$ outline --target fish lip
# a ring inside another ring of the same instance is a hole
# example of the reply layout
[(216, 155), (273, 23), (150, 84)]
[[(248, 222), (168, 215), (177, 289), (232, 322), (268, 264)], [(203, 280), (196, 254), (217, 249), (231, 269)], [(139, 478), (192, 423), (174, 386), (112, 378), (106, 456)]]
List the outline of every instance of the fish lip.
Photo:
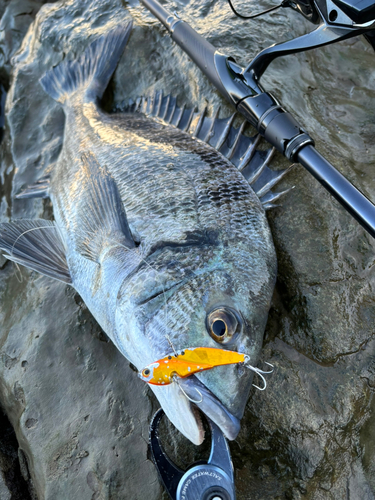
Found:
[[(220, 428), (227, 439), (234, 440), (237, 436), (240, 430), (240, 420), (232, 414), (210, 390), (194, 375), (184, 378), (179, 379), (179, 384), (187, 395), (202, 412)], [(202, 401), (196, 401), (199, 397), (197, 390), (202, 396)]]

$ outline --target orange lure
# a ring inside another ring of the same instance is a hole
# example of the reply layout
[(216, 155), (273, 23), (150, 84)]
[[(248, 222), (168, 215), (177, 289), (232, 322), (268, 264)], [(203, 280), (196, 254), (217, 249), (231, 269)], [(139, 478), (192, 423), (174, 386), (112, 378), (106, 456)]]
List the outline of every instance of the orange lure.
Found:
[(198, 347), (196, 348), (188, 348), (175, 354), (171, 354), (157, 361), (150, 364), (139, 372), (139, 377), (147, 383), (155, 385), (169, 385), (173, 380), (173, 376), (176, 375), (181, 378), (187, 377), (195, 373), (213, 368), (218, 366), (241, 363), (247, 362), (248, 356), (242, 353), (221, 349), (205, 347)]

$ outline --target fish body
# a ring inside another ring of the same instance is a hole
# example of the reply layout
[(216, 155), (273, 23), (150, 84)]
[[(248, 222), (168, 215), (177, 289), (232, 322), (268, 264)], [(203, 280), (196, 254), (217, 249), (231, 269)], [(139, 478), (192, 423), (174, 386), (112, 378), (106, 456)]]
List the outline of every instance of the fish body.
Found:
[(187, 348), (182, 351), (170, 354), (159, 360), (148, 365), (139, 372), (140, 378), (150, 384), (157, 385), (167, 385), (173, 382), (173, 376), (176, 375), (181, 378), (187, 377), (199, 372), (219, 366), (241, 363), (245, 362), (246, 355), (241, 353), (222, 349), (203, 347)]
[[(10, 259), (71, 285), (77, 290), (98, 322), (124, 356), (139, 369), (164, 356), (172, 344), (177, 351), (191, 347), (221, 348), (246, 353), (254, 366), (258, 358), (276, 276), (276, 260), (273, 242), (263, 206), (244, 176), (228, 159), (205, 142), (168, 124), (169, 105), (162, 118), (153, 119), (145, 114), (132, 112), (115, 115), (104, 114), (98, 103), (123, 51), (132, 28), (129, 24), (101, 37), (89, 46), (78, 61), (65, 61), (46, 74), (41, 83), (46, 92), (63, 106), (66, 117), (63, 148), (49, 179), (40, 181), (28, 194), (45, 192), (52, 199), (55, 222), (41, 220), (18, 221), (0, 226), (0, 246)], [(230, 365), (199, 373), (187, 379), (187, 390), (195, 384), (205, 396), (200, 408), (218, 424), (230, 440), (236, 436), (251, 386), (252, 374), (238, 365)], [(151, 386), (171, 422), (194, 443), (201, 443), (204, 431), (197, 413), (176, 384), (167, 387)]]

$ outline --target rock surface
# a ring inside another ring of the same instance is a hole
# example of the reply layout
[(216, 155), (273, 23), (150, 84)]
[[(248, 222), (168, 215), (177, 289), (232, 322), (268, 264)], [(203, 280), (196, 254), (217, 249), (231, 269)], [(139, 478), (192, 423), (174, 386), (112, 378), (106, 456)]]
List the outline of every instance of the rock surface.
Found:
[[(298, 166), (283, 183), (297, 186), (269, 217), (279, 260), (279, 273), (265, 338), (263, 358), (277, 366), (265, 392), (252, 392), (238, 438), (231, 444), (238, 500), (303, 499), (375, 499), (375, 311), (374, 242), (307, 172)], [(25, 269), (18, 269), (0, 257), (0, 401), (17, 437), (18, 459), (11, 481), (0, 450), (0, 499), (15, 498), (17, 485), (26, 483), (28, 498), (42, 500), (166, 499), (147, 453), (148, 425), (157, 403), (126, 361), (106, 338), (74, 290)], [(60, 151), (65, 117), (60, 107), (44, 94), (37, 80), (65, 57), (75, 58), (97, 35), (133, 17), (135, 28), (103, 104), (109, 108), (121, 105), (122, 101), (162, 89), (200, 107), (220, 103), (224, 115), (231, 111), (212, 87), (151, 16), (134, 0), (125, 7), (120, 0), (67, 0), (51, 4), (36, 1), (12, 0), (0, 4), (0, 80), (8, 89), (5, 135), (0, 150), (0, 220), (53, 216), (49, 200), (15, 200), (13, 195), (51, 168)], [(318, 149), (375, 202), (375, 179), (372, 173), (375, 156), (373, 50), (359, 38), (326, 48), (273, 62), (263, 81), (316, 139)], [(224, 53), (232, 54), (243, 65), (263, 47), (306, 32), (312, 28), (287, 8), (251, 24), (235, 19), (226, 4), (194, 0), (168, 3)], [(170, 452), (186, 465), (208, 450), (207, 443), (197, 450), (168, 425), (164, 431)], [(250, 6), (245, 2), (236, 6), (244, 13)], [(5, 431), (1, 430), (1, 444), (6, 441)]]

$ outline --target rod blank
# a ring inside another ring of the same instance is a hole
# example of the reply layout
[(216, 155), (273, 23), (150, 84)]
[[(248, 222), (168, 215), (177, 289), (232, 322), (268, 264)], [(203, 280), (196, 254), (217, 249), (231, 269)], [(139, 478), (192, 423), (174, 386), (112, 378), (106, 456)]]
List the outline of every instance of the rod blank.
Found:
[(297, 155), (297, 159), (301, 165), (307, 169), (340, 203), (364, 228), (371, 236), (375, 238), (375, 205), (355, 187), (339, 172), (312, 146), (308, 145), (300, 150)]

